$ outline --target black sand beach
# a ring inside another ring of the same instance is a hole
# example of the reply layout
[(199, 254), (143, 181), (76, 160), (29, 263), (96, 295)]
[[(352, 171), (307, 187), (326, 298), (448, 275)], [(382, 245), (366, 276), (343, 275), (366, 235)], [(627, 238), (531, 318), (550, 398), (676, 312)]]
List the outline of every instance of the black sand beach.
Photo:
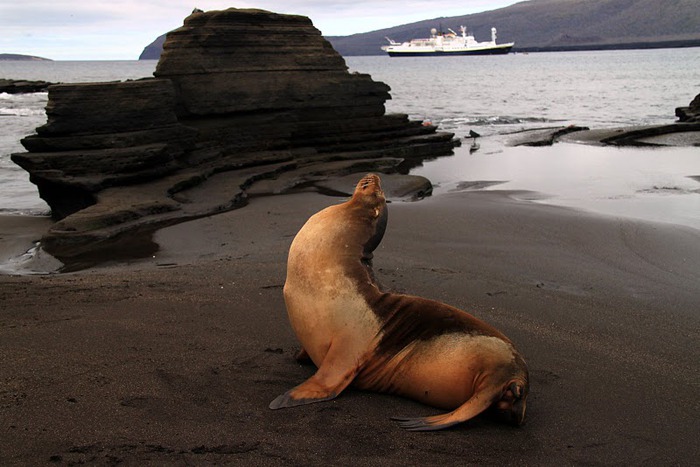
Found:
[(700, 230), (602, 216), (512, 199), (507, 192), (465, 192), (438, 196), (415, 203), (390, 203), (388, 233), (375, 253), (374, 268), (384, 287), (445, 301), (470, 312), (499, 328), (516, 343), (529, 364), (531, 381), (527, 424), (516, 429), (486, 415), (445, 431), (429, 433), (404, 432), (388, 417), (429, 415), (440, 411), (402, 398), (349, 389), (334, 401), (278, 411), (268, 410), (269, 401), (311, 375), (314, 367), (300, 365), (292, 358), (298, 346), (287, 320), (281, 291), (285, 278), (286, 251), (297, 230), (314, 211), (341, 200), (309, 193), (256, 199), (246, 208), (160, 230), (154, 238), (161, 248), (152, 258), (72, 273), (37, 276), (0, 276), (0, 465), (76, 464), (175, 465), (239, 464), (250, 465), (690, 465), (697, 464), (699, 423)]

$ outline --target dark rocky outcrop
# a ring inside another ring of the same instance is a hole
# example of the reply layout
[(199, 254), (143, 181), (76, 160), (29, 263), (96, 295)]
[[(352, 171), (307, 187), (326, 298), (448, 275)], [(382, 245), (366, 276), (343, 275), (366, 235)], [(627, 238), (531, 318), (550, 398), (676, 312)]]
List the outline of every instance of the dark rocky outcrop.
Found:
[(676, 123), (667, 125), (636, 127), (630, 128), (616, 129), (609, 135), (600, 138), (600, 142), (607, 145), (622, 146), (700, 146), (700, 122), (694, 123)]
[(157, 38), (150, 44), (144, 48), (138, 59), (141, 60), (158, 60), (163, 50), (163, 45), (166, 38), (166, 33)]
[[(61, 258), (79, 255), (111, 241), (125, 232), (148, 229), (245, 205), (248, 196), (283, 193), (302, 187), (330, 191), (327, 179), (359, 172), (403, 173), (427, 157), (449, 155), (457, 142), (451, 133), (437, 132), (436, 127), (408, 120), (406, 115), (385, 115), (384, 102), (390, 98), (389, 87), (365, 74), (349, 73), (344, 61), (306, 17), (277, 14), (260, 10), (232, 9), (191, 14), (182, 27), (168, 34), (153, 78), (127, 82), (51, 85), (46, 124), (21, 142), (29, 152), (12, 155), (13, 160), (28, 171), (57, 221), (42, 241), (45, 247)], [(394, 182), (401, 196), (411, 197), (430, 192), (424, 180)]]
[(691, 101), (688, 107), (679, 107), (675, 109), (675, 114), (679, 118), (679, 122), (663, 125), (653, 125), (617, 128), (593, 129), (571, 125), (563, 127), (532, 129), (513, 133), (507, 143), (512, 146), (547, 146), (559, 142), (570, 142), (600, 145), (623, 146), (700, 146), (700, 94)]
[(173, 172), (181, 167), (179, 160), (189, 148), (193, 147), (196, 131), (179, 123), (175, 114), (175, 92), (172, 81), (159, 79), (114, 83), (66, 84), (51, 86), (49, 93), (49, 102), (46, 109), (47, 123), (36, 130), (37, 134), (23, 138), (22, 143), (29, 152), (12, 155), (13, 161), (29, 172), (32, 180), (38, 187), (40, 196), (50, 205), (54, 219), (62, 219), (98, 202), (98, 193), (111, 186), (131, 185), (156, 179)]
[(620, 146), (656, 147), (673, 146), (700, 146), (700, 122), (683, 122), (664, 125), (657, 125), (596, 129), (590, 129), (586, 127), (572, 126), (524, 130), (510, 134), (507, 144), (511, 146), (549, 146), (559, 142), (564, 142), (597, 145)]
[(677, 107), (675, 113), (678, 118), (680, 122), (700, 122), (700, 94), (698, 94), (690, 103), (687, 107)]
[(506, 143), (511, 146), (550, 146), (566, 135), (577, 132), (589, 130), (589, 127), (582, 127), (573, 125), (562, 127), (554, 127), (526, 130), (513, 133)]
[(53, 83), (42, 81), (13, 80), (11, 79), (0, 79), (0, 93), (15, 94), (19, 94), (41, 92), (45, 92)]

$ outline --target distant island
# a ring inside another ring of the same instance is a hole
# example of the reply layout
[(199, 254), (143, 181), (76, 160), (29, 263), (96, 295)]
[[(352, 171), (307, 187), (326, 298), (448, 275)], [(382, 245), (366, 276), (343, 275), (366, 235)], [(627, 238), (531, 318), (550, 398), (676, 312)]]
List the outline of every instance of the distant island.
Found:
[[(440, 17), (370, 32), (343, 36), (329, 36), (325, 37), (342, 56), (383, 55), (380, 46), (387, 44), (386, 37), (401, 42), (420, 37), (427, 37), (431, 28), (457, 28), (461, 25), (466, 25), (478, 40), (489, 40), (491, 27), (497, 27), (499, 42), (516, 42), (512, 52), (558, 51), (693, 47), (700, 46), (700, 11), (697, 0), (598, 0), (594, 2), (586, 0), (529, 0), (499, 9), (469, 15), (450, 17)], [(163, 34), (146, 47), (139, 59), (159, 59), (165, 37)]]
[(16, 54), (12, 54), (0, 53), (0, 61), (51, 61), (53, 60), (41, 57), (26, 55)]

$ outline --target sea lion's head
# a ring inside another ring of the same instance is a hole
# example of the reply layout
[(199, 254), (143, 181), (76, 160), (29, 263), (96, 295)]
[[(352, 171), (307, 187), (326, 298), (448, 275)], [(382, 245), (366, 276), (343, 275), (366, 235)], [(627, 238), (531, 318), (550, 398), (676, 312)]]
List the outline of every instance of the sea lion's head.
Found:
[(514, 379), (507, 384), (501, 398), (496, 404), (496, 409), (507, 418), (509, 418), (512, 423), (517, 426), (523, 425), (525, 421), (526, 407), (526, 401), (529, 390), (529, 386), (527, 382), (519, 379)]
[[(381, 187), (380, 177), (375, 174), (371, 173), (364, 176), (357, 184), (352, 198), (353, 202), (372, 208), (373, 207), (379, 210), (385, 205), (386, 201), (384, 193)], [(379, 212), (377, 212), (375, 217), (379, 217)]]
[(380, 177), (375, 174), (371, 173), (364, 176), (357, 184), (351, 201), (355, 208), (362, 212), (361, 218), (371, 226), (371, 233), (369, 238), (364, 245), (363, 252), (363, 259), (370, 260), (373, 252), (382, 240), (386, 228), (388, 216), (385, 195), (381, 187)]

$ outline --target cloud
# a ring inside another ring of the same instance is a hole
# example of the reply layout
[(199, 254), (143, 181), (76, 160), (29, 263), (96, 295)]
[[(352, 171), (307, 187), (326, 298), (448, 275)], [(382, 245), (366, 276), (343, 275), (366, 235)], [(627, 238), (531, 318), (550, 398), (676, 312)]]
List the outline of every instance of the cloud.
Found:
[(0, 25), (4, 31), (8, 29), (23, 29), (40, 30), (48, 28), (58, 30), (77, 28), (88, 28), (96, 30), (108, 30), (114, 28), (135, 26), (140, 27), (158, 23), (160, 18), (179, 18), (180, 22), (189, 13), (190, 9), (167, 8), (167, 4), (159, 2), (140, 2), (132, 0), (112, 0), (108, 2), (99, 2), (89, 3), (72, 0), (56, 0), (52, 1), (40, 0), (20, 0), (10, 5), (0, 5)]
[(501, 0), (448, 0), (440, 2), (436, 9), (436, 3), (423, 0), (341, 0), (337, 1), (297, 0), (281, 2), (273, 0), (239, 2), (243, 7), (267, 9), (282, 13), (301, 14), (310, 17), (316, 26), (326, 35), (346, 35), (391, 27), (427, 19), (462, 15), (494, 9), (516, 3), (515, 1)]
[(363, 0), (264, 0), (242, 1), (220, 0), (118, 0), (86, 2), (82, 0), (19, 0), (0, 4), (0, 53), (18, 53), (65, 60), (124, 59), (137, 59), (143, 48), (160, 35), (181, 26), (184, 19), (195, 7), (206, 11), (225, 9), (230, 7), (264, 9), (281, 13), (298, 14), (310, 17), (316, 27), (326, 35), (346, 35), (391, 27), (416, 21), (444, 16), (455, 16), (493, 9), (516, 3), (512, 0), (444, 0), (437, 10), (435, 2), (384, 0), (375, 1)]

